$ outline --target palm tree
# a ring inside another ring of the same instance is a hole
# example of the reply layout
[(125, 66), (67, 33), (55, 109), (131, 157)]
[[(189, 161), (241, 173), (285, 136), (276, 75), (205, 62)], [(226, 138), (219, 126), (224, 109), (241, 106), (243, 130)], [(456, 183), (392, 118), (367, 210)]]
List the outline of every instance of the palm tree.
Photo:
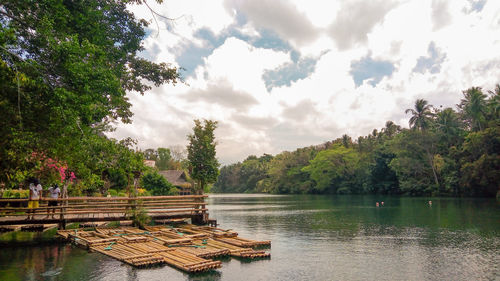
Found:
[(492, 95), (490, 98), (488, 102), (488, 105), (490, 109), (491, 115), (494, 117), (492, 118), (496, 118), (500, 116), (500, 84), (497, 84), (494, 91), (487, 91)]
[(486, 95), (482, 93), (481, 87), (472, 87), (463, 92), (464, 97), (458, 105), (461, 111), (462, 117), (468, 124), (471, 129), (475, 131), (483, 129), (482, 124), (485, 120), (486, 100)]
[(458, 114), (451, 108), (446, 108), (438, 113), (437, 112), (436, 122), (436, 126), (437, 130), (445, 139), (448, 144), (454, 145), (460, 134), (461, 128), (461, 122), (459, 121)]
[(410, 128), (416, 129), (421, 131), (425, 131), (426, 129), (430, 127), (434, 115), (431, 110), (433, 109), (432, 105), (429, 105), (427, 100), (422, 99), (417, 99), (415, 103), (414, 109), (406, 109), (405, 113), (407, 114), (411, 112), (412, 116), (409, 121)]
[(382, 130), (385, 135), (389, 137), (392, 137), (398, 133), (401, 129), (402, 128), (398, 125), (397, 125), (392, 121), (387, 121), (384, 128)]
[[(431, 125), (433, 120), (434, 114), (432, 111), (433, 106), (428, 104), (428, 101), (421, 99), (417, 99), (415, 103), (414, 109), (406, 109), (405, 114), (411, 113), (412, 115), (409, 121), (409, 127), (422, 133), (419, 135), (424, 138), (422, 140), (429, 138), (429, 134), (424, 134)], [(439, 182), (437, 174), (437, 170), (434, 161), (435, 152), (433, 152), (434, 142), (422, 141), (424, 150), (425, 149), (429, 166), (432, 168), (432, 172), (434, 177), (435, 183), (439, 191)]]

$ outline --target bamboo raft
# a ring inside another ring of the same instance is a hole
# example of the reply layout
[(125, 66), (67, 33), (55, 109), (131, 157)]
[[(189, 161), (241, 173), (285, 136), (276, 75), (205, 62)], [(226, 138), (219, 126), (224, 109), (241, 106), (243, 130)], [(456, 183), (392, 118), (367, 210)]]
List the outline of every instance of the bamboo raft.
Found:
[(242, 238), (238, 237), (234, 237), (230, 238), (226, 237), (218, 237), (213, 239), (219, 241), (236, 246), (241, 247), (246, 247), (253, 248), (265, 246), (270, 246), (271, 242), (269, 241), (256, 241)]
[(149, 226), (144, 230), (132, 227), (112, 227), (100, 226), (91, 231), (80, 229), (58, 231), (58, 235), (65, 239), (69, 240), (80, 247), (106, 255), (136, 267), (142, 267), (166, 264), (187, 272), (200, 272), (220, 268), (221, 262), (208, 259), (210, 258), (228, 255), (235, 257), (248, 258), (252, 259), (270, 257), (270, 253), (255, 250), (251, 248), (261, 245), (270, 245), (270, 241), (256, 241), (237, 237), (237, 232), (211, 227), (199, 227), (191, 225), (186, 225), (180, 229), (170, 226)]
[(96, 251), (105, 255), (109, 256), (136, 267), (151, 266), (165, 263), (164, 259), (156, 253), (146, 253), (139, 251), (135, 248), (123, 243), (118, 242), (118, 243), (113, 244), (113, 242), (106, 245), (100, 245), (92, 246), (90, 250)]
[[(270, 253), (263, 251), (257, 251), (251, 248), (255, 248), (265, 246), (267, 247), (271, 245), (271, 241), (260, 241), (252, 240), (236, 237), (239, 234), (233, 231), (225, 230), (214, 227), (200, 227), (192, 225), (187, 225), (182, 228), (172, 228), (168, 229), (164, 227), (145, 227), (149, 230), (159, 232), (173, 239), (177, 239), (186, 238), (191, 239), (191, 243), (200, 246), (204, 246), (210, 249), (219, 250), (224, 250), (225, 253), (229, 252), (230, 256), (253, 259), (256, 258), (265, 258), (270, 257)], [(223, 233), (230, 237), (226, 238), (223, 237)]]
[(229, 251), (229, 255), (235, 257), (246, 258), (250, 259), (261, 258), (266, 258), (270, 257), (270, 253), (263, 251), (258, 251), (251, 248), (247, 248), (235, 246), (224, 242), (219, 241), (210, 238), (205, 241), (201, 240), (194, 240), (195, 245), (201, 245), (205, 243), (211, 247), (218, 249), (225, 249)]
[(200, 226), (188, 225), (185, 227), (180, 229), (180, 231), (187, 232), (193, 234), (206, 234), (215, 239), (222, 242), (236, 246), (246, 248), (267, 247), (271, 245), (271, 241), (266, 240), (262, 241), (251, 240), (238, 237), (238, 233), (230, 230), (224, 230), (219, 228), (207, 226)]
[(212, 237), (234, 237), (238, 236), (238, 233), (231, 230), (225, 230), (220, 228), (207, 226), (206, 226), (205, 226), (186, 225), (183, 229), (188, 229), (195, 232), (208, 234)]

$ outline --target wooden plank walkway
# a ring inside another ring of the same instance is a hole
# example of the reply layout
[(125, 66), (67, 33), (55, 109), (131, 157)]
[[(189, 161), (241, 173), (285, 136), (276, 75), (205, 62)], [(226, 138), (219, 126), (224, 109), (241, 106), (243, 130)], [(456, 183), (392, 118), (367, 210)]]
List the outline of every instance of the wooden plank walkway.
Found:
[[(40, 207), (33, 209), (26, 208), (28, 199), (0, 199), (0, 226), (36, 224), (58, 224), (64, 227), (67, 223), (88, 222), (102, 222), (130, 220), (133, 215), (142, 212), (148, 215), (154, 220), (160, 220), (186, 218), (190, 218), (202, 222), (208, 220), (208, 214), (204, 200), (208, 195), (186, 195), (184, 196), (154, 196), (130, 198), (131, 197), (73, 197), (62, 199), (58, 199), (59, 205), (55, 207), (48, 207), (46, 198), (40, 201)], [(28, 212), (34, 212), (33, 218), (28, 220)]]

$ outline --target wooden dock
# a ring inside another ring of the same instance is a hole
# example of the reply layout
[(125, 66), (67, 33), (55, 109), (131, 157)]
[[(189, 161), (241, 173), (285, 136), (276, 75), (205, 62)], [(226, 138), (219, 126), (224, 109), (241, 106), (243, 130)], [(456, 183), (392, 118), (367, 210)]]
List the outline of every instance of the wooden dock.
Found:
[[(239, 238), (237, 233), (233, 231), (227, 231), (212, 227), (199, 228), (193, 225), (185, 225), (181, 227), (165, 226), (150, 226), (143, 230), (132, 227), (119, 227), (115, 228), (105, 227), (97, 227), (93, 230), (58, 230), (58, 235), (79, 246), (111, 257), (136, 267), (145, 267), (166, 264), (187, 272), (200, 272), (219, 268), (222, 266), (221, 262), (210, 258), (229, 255), (229, 256), (253, 259), (258, 258), (270, 258), (270, 253), (252, 248), (271, 245), (271, 241), (261, 241)], [(222, 240), (226, 238), (245, 242), (245, 246), (240, 247)], [(227, 237), (222, 234), (227, 232)]]
[[(133, 197), (73, 197), (61, 199), (57, 199), (59, 205), (55, 207), (48, 207), (48, 199), (45, 198), (40, 201), (40, 207), (33, 209), (27, 209), (28, 199), (0, 199), (0, 226), (58, 224), (60, 228), (64, 228), (67, 223), (87, 223), (131, 220), (135, 213), (142, 211), (154, 220), (192, 219), (194, 222), (202, 224), (208, 222), (208, 214), (204, 200), (208, 195), (185, 195), (183, 196), (163, 196)], [(28, 220), (27, 212), (34, 212), (33, 218)]]

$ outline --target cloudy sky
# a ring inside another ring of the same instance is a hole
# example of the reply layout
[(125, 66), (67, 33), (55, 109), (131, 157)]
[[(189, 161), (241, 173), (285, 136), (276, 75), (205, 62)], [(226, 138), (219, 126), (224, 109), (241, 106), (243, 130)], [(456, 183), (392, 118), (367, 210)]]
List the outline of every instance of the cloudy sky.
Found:
[[(418, 98), (426, 99), (435, 106), (454, 107), (459, 101), (463, 90), (471, 86), (480, 86), (489, 91), (500, 81), (500, 0), (474, 0), (332, 1), (312, 0), (292, 1), (270, 0), (167, 0), (161, 5), (150, 3), (155, 12), (177, 20), (168, 21), (158, 17), (159, 30), (153, 20), (144, 43), (145, 51), (140, 55), (156, 62), (166, 62), (182, 68), (183, 83), (155, 88), (146, 95), (129, 94), (134, 115), (132, 124), (120, 124), (111, 136), (119, 139), (129, 136), (137, 140), (141, 149), (187, 144), (186, 136), (192, 131), (193, 119), (211, 119), (220, 122), (216, 131), (218, 159), (224, 164), (241, 161), (249, 155), (274, 154), (335, 139), (346, 133), (355, 138), (382, 127), (388, 119), (405, 127), (409, 118), (403, 113)], [(151, 12), (143, 6), (130, 8), (138, 17), (152, 21)]]

